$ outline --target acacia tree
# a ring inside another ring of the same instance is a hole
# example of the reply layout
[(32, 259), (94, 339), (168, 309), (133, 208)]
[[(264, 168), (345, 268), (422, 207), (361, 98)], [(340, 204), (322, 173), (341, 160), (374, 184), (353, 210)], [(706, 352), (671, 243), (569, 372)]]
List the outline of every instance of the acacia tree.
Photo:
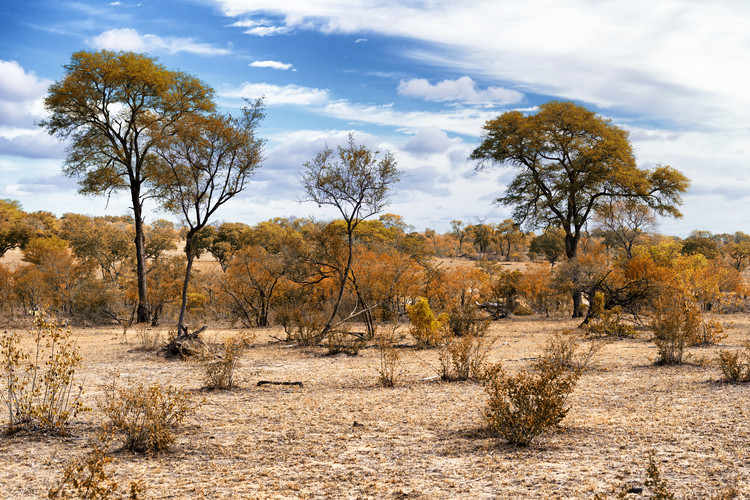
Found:
[(353, 135), (349, 134), (347, 147), (338, 147), (337, 152), (327, 147), (320, 151), (314, 159), (304, 164), (305, 168), (301, 176), (301, 182), (309, 199), (320, 206), (327, 205), (336, 207), (345, 221), (348, 250), (347, 262), (340, 276), (340, 283), (337, 298), (332, 311), (319, 336), (323, 338), (329, 333), (340, 306), (352, 266), (354, 243), (353, 233), (361, 221), (381, 211), (388, 204), (388, 194), (393, 185), (400, 179), (401, 173), (392, 154), (388, 151), (379, 159), (379, 151), (373, 152), (363, 145), (355, 144)]
[(64, 170), (67, 175), (79, 177), (80, 193), (88, 195), (111, 195), (114, 191), (129, 190), (135, 225), (135, 243), (138, 289), (137, 322), (147, 322), (150, 318), (147, 289), (143, 204), (151, 195), (149, 188), (157, 161), (155, 148), (183, 117), (213, 111), (213, 90), (194, 77), (182, 72), (168, 70), (146, 55), (129, 52), (102, 51), (96, 52), (79, 51), (73, 54), (62, 79), (50, 86), (44, 104), (51, 117), (40, 124), (52, 135), (69, 140)]
[(189, 281), (196, 250), (193, 245), (193, 237), (206, 226), (217, 209), (243, 190), (248, 179), (261, 164), (263, 141), (256, 136), (257, 129), (264, 115), (262, 98), (243, 108), (239, 118), (217, 114), (186, 116), (176, 124), (174, 134), (160, 145), (159, 156), (163, 160), (155, 177), (158, 196), (166, 209), (179, 215), (187, 228), (185, 250), (187, 264), (183, 283), (181, 306), (177, 327), (179, 335), (188, 335), (187, 330), (184, 326)]
[[(600, 206), (614, 199), (627, 199), (647, 205), (660, 215), (682, 216), (677, 208), (681, 201), (680, 195), (689, 188), (689, 180), (677, 170), (667, 166), (658, 166), (652, 170), (638, 169), (627, 132), (583, 107), (570, 102), (551, 101), (540, 106), (535, 114), (525, 115), (517, 110), (505, 113), (484, 124), (483, 142), (472, 152), (470, 159), (479, 160), (475, 170), (480, 171), (496, 165), (513, 167), (519, 172), (496, 203), (514, 206), (513, 217), (519, 224), (525, 223), (532, 228), (556, 225), (565, 231), (565, 249), (568, 260), (576, 257), (579, 240), (586, 224)], [(580, 291), (573, 291), (574, 317), (582, 317)]]

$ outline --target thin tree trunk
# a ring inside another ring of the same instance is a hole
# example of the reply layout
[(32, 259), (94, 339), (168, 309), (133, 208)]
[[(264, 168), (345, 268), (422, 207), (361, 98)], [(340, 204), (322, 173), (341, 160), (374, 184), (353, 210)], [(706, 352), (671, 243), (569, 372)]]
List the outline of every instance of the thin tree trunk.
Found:
[(136, 323), (146, 323), (151, 321), (150, 307), (148, 303), (147, 280), (147, 267), (145, 253), (145, 246), (144, 225), (142, 217), (142, 205), (141, 205), (139, 189), (131, 185), (131, 189), (133, 205), (135, 231), (136, 263), (138, 294), (138, 303), (136, 315)]
[(321, 339), (327, 336), (331, 328), (331, 326), (338, 312), (339, 307), (342, 300), (351, 267), (353, 256), (353, 227), (351, 226), (351, 222), (347, 221), (348, 225), (347, 229), (348, 235), (348, 257), (346, 266), (342, 277), (337, 299), (330, 317), (320, 334)]
[(184, 281), (183, 284), (181, 305), (179, 317), (177, 326), (178, 336), (186, 335), (188, 333), (184, 327), (184, 321), (186, 312), (188, 289), (191, 271), (194, 258), (192, 250), (192, 243), (191, 245), (192, 234), (188, 233), (186, 241), (185, 251), (187, 259), (187, 263)]

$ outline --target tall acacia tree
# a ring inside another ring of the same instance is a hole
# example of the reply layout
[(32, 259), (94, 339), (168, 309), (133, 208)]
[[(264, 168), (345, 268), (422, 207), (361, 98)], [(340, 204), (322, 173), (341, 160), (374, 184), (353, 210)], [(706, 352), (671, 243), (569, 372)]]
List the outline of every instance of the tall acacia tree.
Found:
[(73, 54), (62, 79), (50, 86), (44, 104), (51, 116), (40, 124), (52, 135), (69, 140), (64, 170), (67, 175), (79, 177), (80, 193), (90, 195), (110, 195), (115, 191), (128, 190), (135, 222), (135, 239), (138, 291), (137, 323), (150, 321), (147, 287), (143, 204), (152, 194), (149, 188), (157, 163), (156, 146), (171, 133), (177, 122), (186, 117), (214, 110), (213, 90), (198, 79), (183, 72), (168, 70), (152, 58), (142, 54), (101, 50), (97, 52), (81, 51)]
[(301, 182), (310, 200), (321, 206), (327, 205), (336, 207), (345, 221), (348, 249), (347, 263), (341, 273), (338, 295), (330, 317), (319, 334), (323, 339), (328, 333), (338, 312), (352, 267), (355, 229), (363, 220), (381, 211), (388, 203), (388, 194), (395, 183), (400, 179), (401, 174), (393, 155), (388, 151), (379, 159), (379, 151), (374, 152), (363, 145), (355, 144), (353, 135), (349, 134), (347, 147), (338, 146), (337, 151), (327, 147), (320, 151), (314, 159), (304, 164), (304, 170), (301, 176)]
[[(483, 142), (472, 152), (470, 159), (479, 160), (475, 170), (480, 171), (498, 165), (516, 168), (517, 174), (497, 203), (514, 206), (513, 217), (519, 224), (524, 223), (531, 228), (557, 226), (565, 230), (565, 251), (568, 259), (575, 259), (582, 232), (587, 222), (599, 208), (615, 199), (626, 199), (646, 205), (660, 215), (682, 217), (677, 207), (681, 202), (680, 194), (686, 192), (690, 181), (677, 170), (667, 166), (658, 166), (652, 170), (638, 168), (626, 131), (583, 107), (570, 102), (552, 101), (540, 106), (535, 114), (525, 115), (517, 110), (505, 113), (484, 124)], [(574, 317), (582, 317), (580, 292), (574, 292)]]
[(196, 250), (193, 245), (196, 234), (207, 225), (210, 219), (219, 208), (244, 189), (248, 179), (261, 164), (263, 140), (257, 137), (257, 129), (264, 115), (262, 98), (242, 109), (242, 116), (238, 118), (218, 114), (187, 116), (178, 122), (172, 135), (161, 144), (158, 150), (162, 162), (155, 174), (155, 190), (164, 208), (178, 215), (187, 227), (185, 250), (187, 263), (183, 284), (181, 306), (177, 327), (179, 336), (187, 335), (189, 331), (184, 327), (189, 281)]

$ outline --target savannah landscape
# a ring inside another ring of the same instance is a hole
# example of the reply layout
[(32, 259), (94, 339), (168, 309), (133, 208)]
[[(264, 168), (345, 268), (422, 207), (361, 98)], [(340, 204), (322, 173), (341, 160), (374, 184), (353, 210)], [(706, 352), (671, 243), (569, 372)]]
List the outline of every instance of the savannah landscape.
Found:
[[(351, 134), (346, 145), (323, 149), (301, 167), (300, 187), (309, 201), (338, 210), (338, 219), (278, 218), (252, 225), (218, 221), (264, 160), (257, 128), (265, 113), (263, 100), (249, 101), (237, 116), (215, 113), (212, 90), (188, 74), (168, 70), (144, 54), (103, 51), (74, 53), (62, 79), (51, 86), (44, 104), (50, 116), (40, 126), (69, 142), (64, 172), (78, 178), (83, 194), (106, 195), (122, 190), (133, 200), (132, 213), (120, 217), (26, 211), (14, 200), (0, 201), (0, 312), (3, 321), (0, 491), (6, 498), (714, 498), (750, 497), (748, 470), (750, 351), (747, 265), (750, 235), (696, 231), (684, 239), (657, 232), (657, 217), (677, 217), (690, 180), (670, 165), (639, 169), (626, 131), (574, 102), (550, 101), (531, 112), (509, 111), (484, 124), (481, 143), (471, 154), (478, 170), (511, 168), (516, 174), (497, 202), (513, 208), (513, 217), (499, 222), (453, 220), (449, 232), (417, 231), (401, 216), (384, 212), (402, 173), (392, 153), (372, 151)], [(181, 221), (146, 220), (144, 205), (154, 201)]]

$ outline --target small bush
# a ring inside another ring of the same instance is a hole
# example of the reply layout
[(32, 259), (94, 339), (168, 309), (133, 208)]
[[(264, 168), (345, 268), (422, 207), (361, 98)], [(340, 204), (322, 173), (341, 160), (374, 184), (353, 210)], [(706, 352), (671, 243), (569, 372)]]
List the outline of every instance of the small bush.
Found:
[(107, 465), (113, 462), (112, 458), (104, 452), (105, 443), (95, 445), (93, 450), (81, 459), (71, 461), (64, 470), (63, 477), (48, 491), (48, 499), (81, 499), (90, 500), (117, 499), (127, 499), (134, 500), (142, 497), (145, 488), (141, 483), (136, 481), (130, 482), (128, 492), (120, 492), (118, 483), (110, 477), (106, 469)]
[(224, 343), (221, 348), (221, 352), (216, 355), (211, 355), (208, 350), (201, 356), (200, 360), (204, 373), (204, 380), (207, 388), (212, 389), (231, 389), (234, 385), (234, 373), (247, 347), (251, 344), (255, 336), (242, 331), (238, 336), (229, 338)]
[(651, 490), (652, 496), (651, 498), (655, 500), (674, 500), (674, 495), (670, 490), (668, 483), (661, 476), (655, 456), (654, 450), (650, 450), (648, 454), (647, 479), (645, 482), (645, 486)]
[(138, 349), (145, 351), (155, 351), (159, 349), (161, 345), (161, 332), (152, 329), (143, 324), (140, 324), (135, 327), (136, 332), (136, 336), (138, 343)]
[(513, 312), (514, 315), (519, 316), (530, 316), (534, 314), (534, 312), (531, 308), (526, 305), (520, 304), (522, 305), (517, 306)]
[(498, 434), (514, 446), (528, 446), (533, 439), (560, 423), (569, 410), (566, 404), (567, 398), (573, 390), (581, 371), (568, 369), (543, 357), (540, 362), (515, 375), (508, 375), (500, 368), (487, 380), (486, 391), (488, 396), (487, 405), (482, 414), (490, 431)]
[(726, 381), (732, 383), (743, 383), (750, 382), (750, 344), (746, 344), (744, 352), (736, 351), (730, 351), (724, 350), (720, 352), (717, 361), (720, 369)]
[(378, 350), (380, 359), (379, 374), (378, 380), (383, 387), (394, 387), (398, 374), (398, 363), (400, 359), (400, 354), (395, 345), (397, 324), (394, 324), (378, 337), (376, 346)]
[(117, 376), (115, 376), (112, 383), (105, 387), (105, 397), (100, 406), (110, 420), (111, 429), (123, 435), (125, 439), (125, 448), (135, 452), (164, 452), (174, 441), (173, 429), (180, 425), (186, 416), (194, 412), (196, 408), (190, 393), (170, 386), (164, 388), (156, 383), (149, 386), (139, 384), (121, 388), (117, 387)]
[(458, 337), (465, 336), (472, 336), (483, 335), (489, 327), (490, 323), (489, 319), (483, 316), (476, 306), (469, 305), (453, 307), (448, 313), (448, 327), (451, 334)]
[(593, 300), (591, 304), (589, 320), (584, 328), (588, 333), (599, 336), (614, 337), (620, 338), (627, 337), (632, 337), (636, 334), (632, 325), (623, 322), (623, 317), (622, 308), (618, 306), (613, 307), (610, 309), (604, 309), (605, 298), (603, 292), (597, 292), (594, 296)]
[(420, 298), (415, 304), (407, 307), (407, 313), (412, 324), (410, 333), (417, 343), (420, 348), (438, 345), (445, 335), (446, 325), (448, 319), (446, 315), (442, 315), (436, 319), (433, 313), (426, 298)]
[(654, 333), (654, 341), (657, 346), (659, 357), (656, 362), (657, 364), (672, 365), (682, 364), (683, 360), (684, 350), (691, 340), (697, 338), (701, 322), (700, 310), (694, 302), (685, 297), (662, 297), (657, 301), (651, 321), (651, 326)]
[(488, 354), (494, 343), (495, 339), (489, 339), (483, 335), (471, 334), (460, 337), (454, 336), (447, 337), (442, 343), (440, 354), (440, 375), (443, 380), (482, 380), (485, 376)]
[(365, 344), (366, 342), (362, 337), (357, 334), (352, 334), (344, 325), (340, 325), (336, 329), (331, 331), (328, 335), (326, 345), (328, 355), (335, 355), (341, 353), (351, 356), (356, 356)]
[(9, 423), (7, 431), (12, 432), (21, 429), (49, 432), (63, 432), (70, 419), (79, 412), (87, 410), (80, 401), (83, 387), (74, 385), (75, 371), (80, 366), (81, 358), (71, 336), (71, 329), (60, 326), (55, 319), (49, 319), (43, 311), (34, 318), (33, 330), (29, 332), (32, 338), (32, 348), (30, 352), (21, 347), (22, 339), (17, 332), (4, 332), (0, 340), (0, 361), (2, 365), (2, 377), (5, 386), (2, 395), (8, 410)]
[(551, 335), (548, 339), (543, 349), (542, 359), (548, 362), (560, 365), (564, 368), (575, 369), (584, 369), (588, 364), (592, 358), (603, 346), (605, 342), (591, 342), (587, 350), (583, 351), (580, 348), (581, 336), (576, 334), (576, 332), (571, 330), (564, 330)]

